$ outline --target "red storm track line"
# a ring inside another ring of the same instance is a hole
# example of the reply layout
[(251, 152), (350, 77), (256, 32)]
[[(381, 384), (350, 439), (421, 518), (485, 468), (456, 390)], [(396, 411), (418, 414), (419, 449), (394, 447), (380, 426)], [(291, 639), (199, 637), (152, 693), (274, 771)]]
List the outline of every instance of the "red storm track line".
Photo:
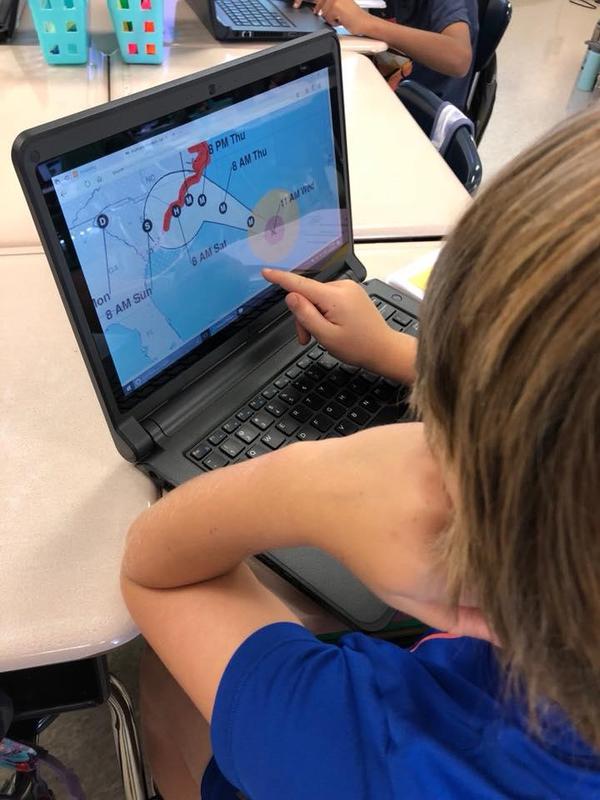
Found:
[(173, 216), (173, 208), (176, 206), (182, 207), (189, 188), (200, 181), (204, 171), (210, 162), (210, 156), (207, 142), (201, 142), (188, 148), (188, 152), (196, 155), (192, 162), (193, 175), (185, 177), (180, 188), (177, 199), (169, 205), (164, 215), (163, 222), (163, 231), (168, 232), (170, 227), (170, 223)]

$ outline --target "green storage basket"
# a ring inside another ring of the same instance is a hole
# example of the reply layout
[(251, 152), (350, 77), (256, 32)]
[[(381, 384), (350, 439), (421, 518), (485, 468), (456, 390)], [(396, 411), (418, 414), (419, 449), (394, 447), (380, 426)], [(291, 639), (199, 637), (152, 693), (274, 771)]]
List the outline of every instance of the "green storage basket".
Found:
[(88, 61), (89, 36), (88, 31), (88, 0), (28, 0), (29, 5), (41, 48), (45, 59), (48, 64), (82, 64)]
[(163, 61), (163, 0), (107, 0), (119, 46), (122, 59), (128, 63), (146, 63), (157, 64)]

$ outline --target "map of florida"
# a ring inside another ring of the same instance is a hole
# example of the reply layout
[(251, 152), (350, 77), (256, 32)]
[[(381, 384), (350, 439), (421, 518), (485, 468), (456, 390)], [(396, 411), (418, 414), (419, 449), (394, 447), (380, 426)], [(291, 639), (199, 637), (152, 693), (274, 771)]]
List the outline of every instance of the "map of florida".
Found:
[(185, 177), (180, 187), (177, 199), (170, 203), (164, 215), (163, 222), (163, 231), (168, 232), (170, 228), (170, 224), (173, 217), (173, 209), (177, 207), (181, 208), (184, 203), (187, 192), (190, 187), (199, 182), (202, 176), (204, 171), (210, 162), (210, 156), (208, 147), (208, 143), (204, 141), (189, 147), (188, 152), (195, 155), (191, 165), (193, 171), (192, 175)]

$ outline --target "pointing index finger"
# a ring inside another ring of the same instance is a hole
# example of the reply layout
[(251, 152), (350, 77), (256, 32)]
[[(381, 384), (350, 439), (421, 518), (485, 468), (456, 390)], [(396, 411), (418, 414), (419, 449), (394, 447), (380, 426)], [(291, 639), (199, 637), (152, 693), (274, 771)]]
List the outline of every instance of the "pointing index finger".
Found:
[(312, 302), (318, 304), (325, 301), (327, 297), (327, 289), (325, 285), (315, 280), (311, 279), (283, 270), (265, 268), (261, 271), (266, 280), (279, 286), (287, 292), (296, 292), (302, 295)]

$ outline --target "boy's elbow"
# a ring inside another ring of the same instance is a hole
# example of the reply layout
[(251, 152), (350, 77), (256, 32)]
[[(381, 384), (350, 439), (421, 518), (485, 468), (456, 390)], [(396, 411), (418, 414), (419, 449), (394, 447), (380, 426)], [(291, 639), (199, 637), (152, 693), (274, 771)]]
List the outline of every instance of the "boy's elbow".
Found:
[(473, 55), (471, 47), (466, 48), (462, 47), (461, 48), (457, 48), (449, 65), (448, 74), (453, 77), (460, 78), (464, 78), (469, 72), (471, 66)]

